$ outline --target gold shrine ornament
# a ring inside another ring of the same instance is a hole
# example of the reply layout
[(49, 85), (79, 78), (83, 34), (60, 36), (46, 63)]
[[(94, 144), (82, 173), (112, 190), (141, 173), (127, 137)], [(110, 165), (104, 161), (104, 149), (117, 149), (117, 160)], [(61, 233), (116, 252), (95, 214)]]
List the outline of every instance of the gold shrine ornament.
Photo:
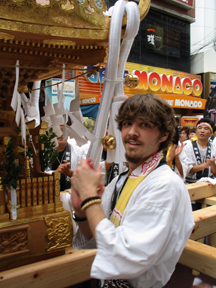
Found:
[(127, 86), (129, 88), (136, 88), (139, 84), (139, 79), (136, 75), (132, 75), (129, 74), (125, 75), (125, 86)]
[(109, 135), (105, 136), (102, 140), (102, 144), (104, 149), (112, 150), (116, 148), (116, 139), (115, 137), (111, 135)]
[[(107, 61), (107, 56), (111, 17), (107, 11), (107, 6), (104, 0), (6, 0), (0, 0), (0, 70), (1, 68), (0, 85), (1, 97), (10, 98), (14, 89), (16, 60), (19, 60), (19, 78), (18, 91), (27, 92), (28, 90), (27, 84), (34, 81), (52, 78), (62, 73), (63, 64), (65, 64), (65, 70), (71, 70), (78, 66), (92, 66)], [(138, 6), (141, 21), (147, 14), (150, 7), (150, 0), (140, 0)], [(127, 19), (127, 15), (125, 14), (122, 22), (121, 39), (126, 31)]]

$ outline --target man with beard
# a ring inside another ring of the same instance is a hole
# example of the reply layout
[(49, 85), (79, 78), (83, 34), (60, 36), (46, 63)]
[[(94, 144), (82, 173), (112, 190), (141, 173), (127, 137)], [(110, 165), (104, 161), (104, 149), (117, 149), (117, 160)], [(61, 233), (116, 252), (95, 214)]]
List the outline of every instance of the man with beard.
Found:
[(82, 159), (72, 177), (72, 201), (74, 210), (73, 218), (79, 226), (73, 244), (73, 248), (97, 248), (97, 253), (91, 268), (91, 278), (101, 279), (99, 287), (131, 287), (138, 288), (161, 287), (165, 285), (170, 277), (190, 235), (194, 225), (190, 201), (188, 192), (181, 178), (173, 172), (163, 159), (163, 153), (171, 143), (175, 129), (175, 120), (172, 108), (164, 100), (157, 96), (149, 94), (136, 95), (123, 102), (119, 109), (116, 119), (122, 138), (129, 167), (129, 171), (116, 177), (104, 190), (100, 182), (101, 176), (100, 168), (93, 169), (93, 164), (90, 159)]

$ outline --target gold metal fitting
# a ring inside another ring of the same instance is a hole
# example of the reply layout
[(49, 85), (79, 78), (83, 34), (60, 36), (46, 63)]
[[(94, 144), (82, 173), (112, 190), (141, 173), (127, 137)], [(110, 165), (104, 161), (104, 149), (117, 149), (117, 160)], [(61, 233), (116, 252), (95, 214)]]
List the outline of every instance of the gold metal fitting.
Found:
[(136, 75), (132, 75), (126, 74), (125, 77), (125, 86), (127, 86), (129, 88), (136, 88), (139, 84), (139, 79)]
[(111, 135), (109, 135), (105, 136), (102, 140), (102, 144), (104, 148), (105, 149), (112, 150), (116, 148), (116, 139), (115, 137)]

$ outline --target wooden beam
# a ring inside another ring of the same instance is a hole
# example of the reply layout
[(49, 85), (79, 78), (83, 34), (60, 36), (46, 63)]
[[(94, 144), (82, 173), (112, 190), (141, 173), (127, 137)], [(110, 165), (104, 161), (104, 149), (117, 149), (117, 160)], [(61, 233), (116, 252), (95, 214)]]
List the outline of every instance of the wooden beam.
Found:
[(216, 205), (216, 197), (209, 197), (207, 198), (198, 200), (197, 202), (208, 205), (212, 206), (210, 205)]
[(195, 225), (195, 226), (191, 234), (190, 239), (195, 240), (199, 239), (206, 236), (210, 235), (216, 232), (216, 206), (213, 205), (199, 210), (194, 211), (193, 214)]
[(0, 137), (10, 137), (12, 135), (17, 136), (17, 133), (13, 130), (17, 127), (0, 127)]
[(215, 195), (216, 193), (216, 186), (211, 184), (212, 183), (204, 182), (196, 182), (198, 183), (187, 184), (186, 186), (188, 190), (190, 197), (191, 201), (195, 201), (201, 199), (207, 198)]
[(0, 287), (14, 288), (23, 287), (27, 287), (36, 288), (40, 287), (47, 288), (53, 287), (58, 288), (67, 287), (90, 279), (90, 269), (96, 253), (96, 249), (86, 250), (75, 250), (72, 248), (67, 248), (65, 255), (59, 256), (58, 257), (42, 261), (12, 269), (6, 271), (0, 272)]
[(200, 272), (216, 279), (216, 250), (215, 248), (189, 239), (181, 256), (179, 260), (179, 263), (188, 267), (196, 270)]

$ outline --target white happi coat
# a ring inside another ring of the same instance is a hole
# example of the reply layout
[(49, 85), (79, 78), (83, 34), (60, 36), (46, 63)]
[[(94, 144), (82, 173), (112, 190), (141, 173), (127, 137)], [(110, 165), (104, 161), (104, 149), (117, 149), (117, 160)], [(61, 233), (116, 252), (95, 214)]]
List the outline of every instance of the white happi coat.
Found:
[[(99, 279), (127, 279), (134, 288), (156, 288), (164, 286), (171, 276), (193, 228), (194, 224), (190, 200), (188, 192), (185, 185), (180, 177), (173, 172), (167, 164), (159, 167), (149, 174), (135, 189), (124, 211), (120, 226), (116, 228), (108, 219), (104, 219), (96, 226), (97, 253), (91, 268), (91, 277)], [(102, 207), (107, 218), (108, 216), (111, 196), (113, 192), (117, 178), (115, 178), (106, 188), (102, 200)], [(95, 244), (92, 238), (88, 243), (78, 229), (74, 241), (74, 248), (95, 248)]]
[[(186, 166), (186, 173), (188, 177), (189, 175), (191, 179), (197, 180), (196, 173), (189, 173), (193, 166), (198, 165), (196, 157), (194, 152), (193, 145), (191, 140), (187, 140), (186, 143), (188, 143), (184, 146), (183, 151), (186, 156), (186, 160), (184, 165)], [(216, 158), (216, 145), (211, 142), (210, 141), (211, 145), (211, 159), (214, 155)], [(209, 168), (209, 177), (213, 175), (213, 174), (210, 167)]]

